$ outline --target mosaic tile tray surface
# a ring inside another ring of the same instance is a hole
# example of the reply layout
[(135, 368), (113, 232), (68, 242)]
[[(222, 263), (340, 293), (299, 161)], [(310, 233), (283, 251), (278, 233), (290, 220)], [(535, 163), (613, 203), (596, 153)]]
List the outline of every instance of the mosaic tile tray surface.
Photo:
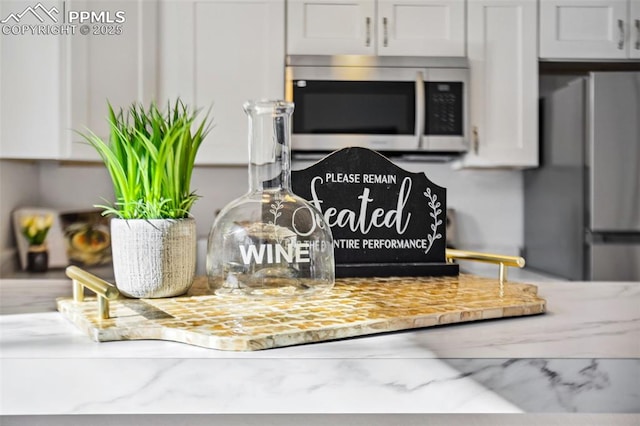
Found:
[(76, 302), (69, 298), (61, 298), (57, 300), (58, 311), (96, 341), (151, 339), (175, 341), (220, 350), (249, 351), (387, 332), (480, 320), (539, 314), (545, 312), (546, 301), (537, 295), (537, 287), (529, 284), (511, 283), (500, 284), (497, 279), (489, 279), (468, 275), (455, 277), (381, 278), (357, 278), (339, 279), (331, 293), (305, 298), (263, 300), (237, 296), (223, 297), (207, 294), (206, 277), (198, 277), (187, 296), (163, 299), (119, 299), (111, 301), (111, 319), (99, 319), (96, 298), (86, 298), (84, 302)]

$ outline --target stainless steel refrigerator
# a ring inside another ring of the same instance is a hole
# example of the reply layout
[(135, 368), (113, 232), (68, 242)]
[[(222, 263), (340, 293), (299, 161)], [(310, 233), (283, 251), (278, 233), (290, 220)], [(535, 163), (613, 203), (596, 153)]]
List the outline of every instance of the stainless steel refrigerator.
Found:
[(528, 267), (572, 280), (640, 281), (640, 72), (594, 72), (577, 79), (541, 98), (541, 155), (539, 168), (524, 172), (525, 230), (525, 255)]

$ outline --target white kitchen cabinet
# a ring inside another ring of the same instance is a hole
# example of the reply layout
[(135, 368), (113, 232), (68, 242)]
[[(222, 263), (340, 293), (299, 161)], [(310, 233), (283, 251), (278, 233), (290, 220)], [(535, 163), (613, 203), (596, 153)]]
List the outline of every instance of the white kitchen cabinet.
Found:
[[(107, 100), (116, 108), (129, 106), (133, 101), (149, 102), (155, 94), (157, 9), (155, 3), (143, 0), (129, 1), (108, 1), (104, 0), (76, 1), (68, 0), (64, 2), (54, 1), (40, 2), (55, 19), (42, 15), (45, 22), (33, 22), (48, 28), (75, 27), (73, 33), (38, 35), (1, 35), (2, 54), (1, 71), (0, 156), (4, 158), (78, 160), (99, 160), (99, 155), (73, 130), (85, 132), (87, 128), (102, 137), (108, 138)], [(88, 11), (103, 16), (103, 21), (92, 20), (84, 23), (70, 21), (70, 11)], [(20, 14), (25, 8), (25, 2), (1, 2), (0, 16), (5, 17), (10, 13)], [(26, 24), (37, 18), (27, 12), (20, 20), (19, 24)], [(117, 12), (122, 12), (125, 20), (121, 25), (113, 22)], [(88, 30), (87, 34), (81, 33), (82, 25)]]
[(287, 5), (287, 54), (319, 55), (350, 54), (375, 55), (375, 35), (376, 17), (375, 10), (376, 4), (375, 0), (288, 0)]
[(538, 99), (537, 26), (537, 0), (475, 0), (468, 3), (468, 35), (467, 44), (471, 78), (470, 89), (470, 109), (471, 149), (461, 162), (464, 167), (530, 167), (538, 165)]
[[(34, 35), (28, 34), (0, 34), (0, 158), (45, 159), (54, 159), (60, 156), (60, 140), (63, 130), (62, 122), (63, 118), (62, 89), (60, 82), (64, 81), (64, 47), (60, 40), (60, 36)], [(0, 6), (0, 20), (8, 17), (10, 13), (19, 14), (25, 9), (25, 2), (9, 2), (1, 1)], [(35, 25), (40, 24), (34, 16), (27, 14), (20, 20), (22, 25)], [(62, 10), (60, 1), (46, 1), (39, 3), (48, 10), (54, 7), (58, 10)], [(3, 28), (18, 27), (19, 23), (11, 20), (6, 22)], [(50, 18), (42, 17), (50, 23)]]
[[(107, 122), (109, 102), (117, 112), (121, 107), (126, 111), (133, 102), (140, 102), (146, 106), (155, 98), (156, 92), (157, 12), (157, 3), (144, 0), (128, 1), (95, 0), (85, 1), (66, 1), (66, 7), (71, 10), (110, 11), (112, 21), (116, 12), (124, 12), (125, 21), (121, 23), (103, 24), (89, 24), (89, 34), (68, 37), (68, 69), (69, 129), (83, 132), (88, 129), (107, 140), (111, 131)], [(74, 160), (100, 160), (96, 151), (75, 132), (69, 131), (63, 141), (62, 157)]]
[(162, 99), (174, 99), (179, 96), (188, 104), (202, 109), (203, 116), (210, 108), (214, 126), (202, 145), (196, 160), (197, 164), (246, 164), (248, 160), (247, 119), (242, 108), (244, 101), (251, 99), (284, 97), (285, 15), (284, 0), (194, 0), (179, 2), (168, 0), (160, 3), (160, 93)]
[(301, 55), (343, 55), (354, 54), (396, 56), (465, 56), (465, 0), (305, 0), (289, 0), (287, 4), (287, 53)]
[(447, 1), (439, 0), (406, 0), (402, 1), (394, 0), (378, 0), (378, 26), (377, 43), (379, 55), (416, 56), (465, 56), (465, 0), (451, 0)]
[(544, 59), (623, 59), (640, 57), (640, 0), (540, 0), (539, 6), (540, 22), (540, 49), (539, 56)]

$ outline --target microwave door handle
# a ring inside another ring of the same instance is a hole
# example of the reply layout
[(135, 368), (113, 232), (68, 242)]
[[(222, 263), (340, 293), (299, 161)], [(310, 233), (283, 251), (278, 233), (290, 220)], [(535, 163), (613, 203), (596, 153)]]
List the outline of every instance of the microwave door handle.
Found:
[(425, 149), (424, 143), (425, 109), (425, 85), (422, 71), (418, 71), (417, 74), (415, 83), (416, 101), (415, 131), (419, 149)]

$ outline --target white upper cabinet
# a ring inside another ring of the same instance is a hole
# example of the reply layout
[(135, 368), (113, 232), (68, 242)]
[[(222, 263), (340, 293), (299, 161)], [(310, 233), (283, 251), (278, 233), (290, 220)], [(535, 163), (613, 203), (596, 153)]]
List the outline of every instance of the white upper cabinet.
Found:
[[(104, 139), (109, 137), (107, 101), (116, 109), (127, 108), (135, 101), (147, 105), (155, 99), (161, 108), (178, 97), (191, 107), (203, 109), (202, 116), (210, 108), (214, 126), (201, 148), (196, 161), (200, 164), (243, 164), (247, 162), (247, 120), (241, 105), (250, 98), (284, 98), (285, 16), (285, 0), (189, 0), (179, 1), (117, 0), (71, 0), (63, 1), (42, 0), (39, 4), (48, 10), (54, 8), (61, 14), (73, 11), (91, 11), (106, 20), (116, 18), (116, 12), (125, 17), (124, 22), (77, 23), (75, 35), (13, 35), (0, 37), (0, 87), (2, 91), (0, 102), (0, 158), (99, 160), (98, 154), (73, 130), (84, 131), (89, 129)], [(0, 3), (2, 20), (11, 13), (19, 14), (25, 9), (25, 2), (4, 2)], [(26, 13), (24, 20), (32, 19), (38, 24), (37, 18)], [(79, 33), (81, 25), (86, 25), (87, 33)]]
[(538, 165), (538, 92), (537, 33), (537, 0), (473, 0), (468, 3), (468, 38), (467, 43), (469, 63), (471, 68), (470, 105), (471, 150), (462, 161), (463, 167), (532, 167)]
[[(100, 160), (97, 152), (72, 130), (84, 132), (88, 129), (108, 141), (110, 130), (108, 120), (108, 102), (117, 112), (121, 107), (126, 111), (132, 103), (139, 102), (147, 106), (156, 96), (157, 4), (146, 0), (128, 1), (93, 0), (89, 1), (66, 1), (66, 7), (71, 10), (109, 11), (115, 23), (106, 24), (88, 24), (90, 32), (86, 35), (78, 35), (68, 38), (69, 86), (68, 91), (70, 110), (70, 120), (68, 133), (63, 141), (62, 157), (77, 160)], [(123, 12), (124, 22), (119, 23), (113, 17), (116, 12)]]
[(355, 54), (370, 55), (375, 54), (376, 1), (372, 0), (288, 0), (287, 5), (287, 54), (331, 55), (336, 54)]
[(288, 0), (287, 5), (287, 53), (302, 55), (327, 55), (354, 54), (396, 56), (465, 56), (465, 0), (364, 0), (360, 1), (348, 0)]
[[(11, 13), (17, 15), (7, 25), (13, 25), (14, 19), (20, 19), (20, 24), (42, 24), (46, 28), (64, 31), (56, 34), (0, 36), (2, 60), (0, 64), (0, 82), (2, 93), (0, 104), (0, 158), (99, 160), (99, 156), (74, 130), (84, 132), (88, 129), (106, 139), (110, 135), (107, 120), (107, 101), (116, 108), (127, 107), (134, 101), (149, 102), (155, 93), (157, 13), (155, 3), (144, 0), (126, 1), (91, 0), (87, 1), (41, 1), (35, 7), (44, 23), (38, 22), (35, 14), (21, 14), (28, 2), (3, 2), (0, 6), (0, 19), (5, 19)], [(93, 12), (94, 16), (80, 23), (72, 14), (80, 11)], [(51, 14), (45, 16), (45, 10)]]
[(378, 55), (425, 56), (465, 56), (465, 0), (444, 1), (412, 0), (399, 1), (395, 0), (379, 0), (378, 5), (377, 39)]
[(540, 49), (539, 56), (544, 59), (619, 59), (636, 58), (640, 56), (640, 21), (640, 0), (540, 0), (539, 4), (540, 24)]
[[(60, 141), (63, 131), (63, 107), (61, 94), (63, 89), (61, 83), (64, 79), (64, 70), (63, 45), (60, 39), (61, 35), (1, 34), (0, 42), (0, 158), (49, 159), (59, 158), (60, 152)], [(19, 14), (29, 5), (22, 2), (2, 2), (0, 4), (0, 19), (5, 19), (11, 14)], [(61, 1), (41, 1), (40, 4), (47, 10), (62, 10)], [(34, 16), (26, 14), (21, 20), (22, 24), (38, 25), (39, 23)], [(9, 27), (19, 23), (10, 20), (5, 24)]]
[(197, 0), (181, 1), (167, 0), (160, 3), (160, 42), (161, 48), (159, 64), (161, 99), (175, 99), (179, 97), (188, 104), (202, 110), (202, 117), (210, 109), (214, 126), (201, 146), (196, 160), (196, 164), (246, 164), (248, 160), (248, 139), (247, 119), (242, 107), (244, 102), (251, 99), (284, 97), (285, 15), (284, 0)]

